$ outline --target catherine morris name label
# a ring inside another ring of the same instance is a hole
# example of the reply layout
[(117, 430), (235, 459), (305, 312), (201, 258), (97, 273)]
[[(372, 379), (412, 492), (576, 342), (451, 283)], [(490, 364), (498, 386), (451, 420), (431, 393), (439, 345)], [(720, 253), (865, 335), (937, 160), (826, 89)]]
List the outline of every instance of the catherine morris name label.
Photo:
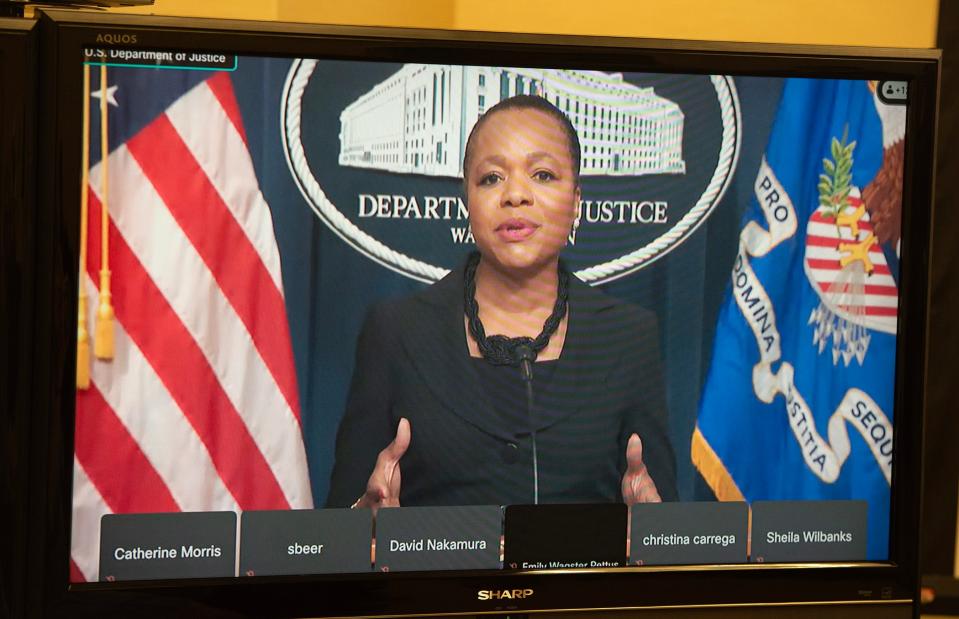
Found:
[(235, 512), (180, 512), (176, 513), (130, 514), (106, 514), (101, 520), (99, 580), (104, 581), (235, 576), (236, 516)]

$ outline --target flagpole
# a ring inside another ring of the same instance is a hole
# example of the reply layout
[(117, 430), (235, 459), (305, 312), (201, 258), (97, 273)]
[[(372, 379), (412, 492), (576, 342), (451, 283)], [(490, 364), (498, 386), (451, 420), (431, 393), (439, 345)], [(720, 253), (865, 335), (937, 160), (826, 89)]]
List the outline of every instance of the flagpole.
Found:
[(108, 176), (109, 143), (108, 136), (108, 107), (107, 68), (105, 63), (101, 64), (100, 79), (101, 147), (101, 168), (102, 172), (101, 189), (101, 259), (99, 302), (95, 332), (95, 355), (101, 359), (112, 359), (114, 354), (114, 342), (113, 325), (114, 313), (111, 300), (111, 273), (109, 269), (109, 218), (108, 197), (109, 193)]
[(89, 108), (90, 90), (90, 65), (84, 62), (83, 71), (83, 96), (81, 196), (79, 266), (78, 286), (79, 290), (78, 309), (78, 319), (76, 385), (78, 389), (88, 389), (90, 381), (90, 351), (89, 334), (87, 328), (87, 297), (85, 284), (87, 257), (88, 217), (89, 150), (90, 112)]

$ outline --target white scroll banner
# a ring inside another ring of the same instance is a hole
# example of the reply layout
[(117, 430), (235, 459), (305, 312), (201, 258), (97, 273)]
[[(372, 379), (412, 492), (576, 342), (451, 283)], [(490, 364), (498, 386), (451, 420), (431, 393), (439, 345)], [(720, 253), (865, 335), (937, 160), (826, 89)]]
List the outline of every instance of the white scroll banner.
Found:
[(781, 364), (778, 372), (773, 372), (772, 365), (781, 359), (781, 338), (776, 323), (775, 309), (763, 285), (751, 267), (749, 257), (763, 257), (782, 242), (795, 234), (797, 227), (796, 213), (791, 200), (764, 157), (754, 188), (767, 222), (768, 230), (752, 220), (741, 231), (739, 249), (732, 273), (732, 293), (741, 312), (753, 332), (761, 358), (753, 368), (752, 379), (755, 394), (761, 402), (772, 403), (778, 393), (784, 396), (790, 425), (808, 468), (824, 482), (833, 483), (838, 479), (842, 466), (852, 450), (846, 423), (850, 424), (860, 433), (872, 452), (887, 482), (891, 482), (893, 439), (892, 425), (887, 416), (868, 394), (857, 388), (848, 389), (837, 409), (830, 416), (827, 427), (828, 442), (818, 433), (812, 412), (794, 383), (794, 367), (786, 361)]
[(757, 222), (749, 221), (741, 232), (741, 241), (749, 250), (750, 255), (757, 257), (764, 256), (781, 242), (795, 234), (797, 227), (797, 221), (794, 207), (787, 193), (779, 182), (764, 156), (754, 186), (754, 191), (758, 202), (766, 218), (769, 230), (765, 230)]

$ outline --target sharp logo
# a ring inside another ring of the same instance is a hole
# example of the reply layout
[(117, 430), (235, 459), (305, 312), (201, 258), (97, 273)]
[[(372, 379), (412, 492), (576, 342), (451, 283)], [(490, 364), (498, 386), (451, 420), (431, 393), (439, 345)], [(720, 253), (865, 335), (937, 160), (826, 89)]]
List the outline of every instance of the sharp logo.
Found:
[(479, 590), (477, 593), (478, 600), (495, 600), (518, 599), (523, 599), (531, 597), (535, 591), (531, 588), (525, 589), (484, 590)]
[(119, 44), (137, 44), (137, 34), (121, 34), (101, 33), (96, 36), (96, 43)]

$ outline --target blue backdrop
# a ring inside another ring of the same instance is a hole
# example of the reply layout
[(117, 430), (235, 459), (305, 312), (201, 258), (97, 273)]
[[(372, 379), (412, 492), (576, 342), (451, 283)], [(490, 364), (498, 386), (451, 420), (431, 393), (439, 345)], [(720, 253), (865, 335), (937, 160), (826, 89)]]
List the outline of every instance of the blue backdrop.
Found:
[[(424, 286), (371, 261), (334, 234), (313, 212), (296, 186), (283, 153), (280, 115), (282, 95), (291, 60), (242, 58), (232, 77), (260, 186), (271, 207), (281, 256), (285, 291), (300, 392), (311, 481), (316, 505), (323, 505), (328, 491), (336, 430), (344, 409), (347, 389), (352, 371), (356, 338), (367, 307), (377, 299), (409, 292)], [(753, 184), (780, 97), (782, 80), (771, 78), (735, 78), (742, 110), (742, 144), (738, 166), (726, 195), (703, 225), (679, 247), (647, 268), (603, 286), (608, 293), (654, 310), (659, 317), (668, 388), (667, 392), (672, 438), (677, 457), (678, 489), (682, 500), (711, 499), (713, 494), (700, 482), (690, 460), (690, 438), (696, 421), (697, 407), (711, 354), (716, 321), (735, 255), (741, 217), (753, 193)], [(683, 154), (697, 149), (696, 135), (688, 130), (684, 137)]]

